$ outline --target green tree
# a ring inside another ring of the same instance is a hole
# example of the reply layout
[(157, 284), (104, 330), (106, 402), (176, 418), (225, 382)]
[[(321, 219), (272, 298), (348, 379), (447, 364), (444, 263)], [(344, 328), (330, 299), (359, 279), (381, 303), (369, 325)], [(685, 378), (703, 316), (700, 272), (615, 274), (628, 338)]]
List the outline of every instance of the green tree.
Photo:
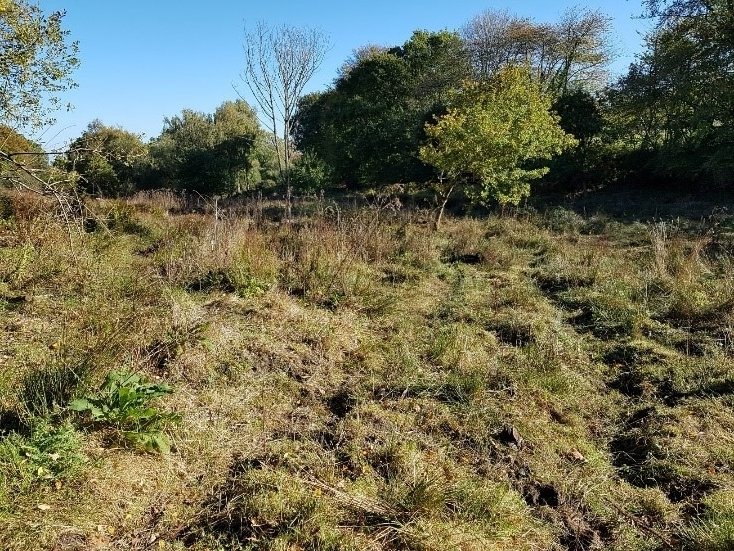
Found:
[(250, 188), (261, 181), (263, 169), (268, 162), (272, 163), (273, 157), (268, 157), (269, 148), (264, 134), (259, 125), (255, 111), (244, 100), (226, 101), (217, 108), (213, 116), (215, 145), (212, 154), (216, 171), (224, 181), (224, 186), (228, 191), (238, 193)]
[(646, 181), (657, 180), (667, 183), (711, 182), (730, 183), (734, 168), (734, 73), (731, 69), (734, 64), (734, 4), (729, 0), (673, 0), (647, 2), (651, 15), (658, 18), (658, 23), (646, 40), (646, 50), (609, 92), (609, 117), (613, 122), (620, 141), (634, 160), (633, 172)]
[(16, 128), (36, 128), (51, 122), (50, 114), (61, 105), (60, 93), (75, 86), (70, 74), (79, 64), (77, 42), (68, 43), (68, 32), (62, 28), (63, 12), (43, 13), (37, 4), (24, 0), (0, 0), (0, 99), (0, 122)]
[(306, 96), (301, 100), (294, 134), (297, 148), (315, 154), (329, 165), (336, 181), (352, 186), (386, 184), (409, 181), (424, 181), (432, 176), (432, 170), (418, 159), (418, 149), (424, 138), (423, 130), (425, 122), (441, 112), (451, 90), (459, 86), (461, 81), (469, 75), (469, 66), (460, 37), (456, 33), (417, 31), (404, 45), (392, 48), (367, 47), (358, 51), (342, 69), (333, 89), (323, 93)]
[[(537, 82), (533, 81), (527, 69), (510, 66), (499, 71), (485, 83), (467, 82), (453, 97), (447, 113), (425, 127), (429, 142), (419, 150), (421, 159), (437, 168), (448, 181), (444, 204), (454, 186), (461, 185), (472, 200), (483, 203), (495, 200), (502, 204), (517, 204), (530, 193), (530, 182), (545, 175), (549, 169), (538, 162), (546, 160), (576, 144), (576, 140), (559, 126), (559, 117), (551, 111), (551, 98), (542, 93)], [(443, 210), (443, 206), (437, 220), (439, 226)]]
[(553, 111), (558, 114), (560, 127), (578, 140), (578, 146), (564, 152), (551, 160), (548, 177), (544, 178), (544, 183), (563, 186), (566, 188), (587, 190), (590, 186), (603, 184), (607, 182), (600, 181), (607, 171), (602, 169), (601, 165), (604, 157), (609, 155), (605, 123), (598, 97), (581, 88), (564, 94), (554, 101), (552, 107)]
[(73, 170), (81, 176), (80, 183), (83, 189), (89, 193), (107, 196), (120, 196), (133, 192), (145, 176), (149, 163), (148, 147), (143, 142), (140, 136), (118, 127), (105, 126), (99, 119), (89, 124), (84, 133), (72, 143), (61, 164), (67, 170)]
[(158, 177), (161, 187), (186, 189), (192, 187), (197, 190), (205, 187), (207, 183), (199, 181), (206, 177), (206, 171), (196, 166), (194, 162), (201, 154), (200, 152), (209, 150), (213, 146), (211, 117), (203, 113), (185, 109), (178, 115), (164, 119), (164, 125), (161, 134), (151, 141), (150, 148), (153, 165)]
[(13, 158), (16, 158), (30, 168), (40, 170), (49, 167), (48, 156), (39, 144), (27, 138), (19, 132), (8, 126), (0, 124), (0, 149)]
[(328, 188), (331, 182), (331, 176), (329, 168), (324, 161), (312, 154), (307, 152), (299, 157), (295, 162), (292, 169), (291, 180), (295, 189), (301, 192), (311, 193)]
[(184, 109), (180, 115), (165, 119), (164, 128), (160, 136), (151, 143), (151, 155), (162, 186), (194, 190), (205, 194), (234, 193), (242, 191), (261, 181), (264, 161), (268, 159), (265, 143), (266, 138), (259, 126), (255, 113), (245, 101), (224, 102), (212, 115)]
[[(77, 43), (68, 43), (68, 32), (62, 28), (63, 12), (44, 13), (36, 3), (24, 0), (0, 0), (0, 122), (4, 129), (32, 130), (53, 122), (51, 115), (61, 104), (60, 93), (76, 86), (70, 75), (78, 65)], [(29, 190), (53, 196), (57, 201), (60, 210), (68, 220), (69, 213), (82, 212), (74, 192), (76, 183), (72, 175), (65, 174), (53, 167), (38, 166), (39, 162), (45, 165), (45, 157), (33, 143), (27, 151), (18, 151), (19, 140), (6, 140), (11, 134), (5, 131), (0, 149), (0, 169), (3, 182)]]

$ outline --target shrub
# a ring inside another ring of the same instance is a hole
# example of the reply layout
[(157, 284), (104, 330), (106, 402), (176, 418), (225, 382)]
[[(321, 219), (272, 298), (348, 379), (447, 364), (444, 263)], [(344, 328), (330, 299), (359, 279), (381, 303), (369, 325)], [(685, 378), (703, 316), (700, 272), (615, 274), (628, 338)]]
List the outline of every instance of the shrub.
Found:
[(561, 207), (555, 207), (544, 213), (542, 222), (545, 227), (555, 232), (560, 232), (579, 233), (585, 224), (584, 218), (574, 211)]
[(137, 235), (141, 237), (148, 238), (152, 236), (152, 231), (138, 220), (135, 215), (135, 207), (127, 203), (116, 201), (111, 203), (105, 218), (106, 225), (109, 230), (122, 233)]
[(313, 193), (327, 188), (331, 185), (333, 178), (330, 172), (330, 168), (318, 157), (310, 153), (306, 153), (298, 159), (293, 167), (290, 175), (293, 187), (300, 192), (305, 193)]

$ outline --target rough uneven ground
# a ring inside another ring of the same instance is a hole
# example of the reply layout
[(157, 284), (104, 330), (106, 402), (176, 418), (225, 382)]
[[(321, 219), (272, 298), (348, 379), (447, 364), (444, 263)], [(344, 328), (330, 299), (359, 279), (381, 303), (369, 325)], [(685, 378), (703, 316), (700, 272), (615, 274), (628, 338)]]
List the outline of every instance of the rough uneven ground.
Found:
[[(731, 220), (718, 214), (695, 222), (622, 223), (600, 216), (584, 218), (565, 210), (480, 219), (450, 219), (435, 233), (422, 213), (405, 212), (394, 202), (377, 200), (356, 211), (315, 201), (290, 225), (269, 221), (263, 204), (222, 215), (181, 213), (172, 197), (90, 204), (99, 220), (71, 238), (49, 212), (52, 206), (26, 195), (5, 194), (0, 206), (0, 549), (46, 549), (517, 550), (734, 549), (734, 360)], [(166, 426), (174, 447), (170, 454), (145, 454), (110, 427), (67, 409), (72, 398), (91, 395), (111, 370), (127, 370), (172, 385), (174, 392), (156, 402), (158, 409), (178, 412), (181, 421)]]

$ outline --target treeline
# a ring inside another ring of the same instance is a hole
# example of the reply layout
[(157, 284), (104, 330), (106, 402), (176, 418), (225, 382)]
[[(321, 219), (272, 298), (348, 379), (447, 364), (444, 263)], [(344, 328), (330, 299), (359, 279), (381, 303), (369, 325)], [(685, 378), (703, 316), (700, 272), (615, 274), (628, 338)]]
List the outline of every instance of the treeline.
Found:
[(473, 19), (459, 32), (433, 32), (418, 31), (402, 46), (387, 49), (374, 46), (361, 49), (342, 68), (339, 76), (330, 90), (305, 97), (302, 101), (296, 142), (300, 149), (321, 159), (332, 171), (334, 180), (353, 187), (436, 179), (435, 169), (421, 161), (418, 154), (420, 146), (426, 142), (426, 124), (445, 114), (466, 81), (486, 83), (505, 67), (516, 65), (526, 67), (543, 92), (554, 97), (561, 97), (571, 90), (594, 90), (604, 84), (605, 67), (610, 58), (609, 19), (600, 13), (575, 10), (567, 13), (557, 25), (541, 24), (503, 12), (486, 12)]
[(165, 119), (161, 134), (146, 144), (139, 136), (120, 128), (106, 126), (101, 121), (93, 121), (81, 136), (72, 143), (67, 153), (56, 161), (56, 165), (80, 174), (79, 185), (89, 193), (103, 195), (125, 195), (140, 189), (164, 188), (185, 189), (205, 194), (227, 194), (243, 192), (265, 182), (270, 184), (274, 183), (273, 162), (274, 149), (269, 146), (267, 137), (261, 129), (254, 111), (245, 101), (226, 101), (211, 114), (185, 109), (181, 114)]
[(642, 183), (649, 181), (678, 184), (701, 183), (731, 187), (734, 164), (734, 3), (728, 0), (647, 0), (648, 13), (658, 21), (655, 30), (646, 37), (646, 49), (625, 75), (610, 87), (603, 96), (604, 139), (620, 150), (625, 178)]
[[(73, 174), (81, 190), (104, 196), (126, 195), (139, 189), (166, 188), (194, 190), (203, 194), (235, 194), (261, 187), (291, 186), (300, 193), (332, 188), (355, 190), (402, 183), (436, 186), (446, 197), (457, 185), (470, 199), (516, 203), (529, 194), (530, 185), (570, 190), (625, 184), (730, 186), (734, 159), (734, 7), (730, 0), (644, 0), (645, 14), (656, 22), (646, 39), (645, 49), (625, 74), (612, 81), (608, 70), (614, 55), (610, 18), (600, 12), (572, 8), (551, 24), (501, 11), (488, 11), (474, 17), (458, 31), (416, 31), (404, 44), (392, 47), (369, 45), (360, 48), (343, 64), (329, 89), (301, 97), (286, 139), (262, 128), (256, 112), (244, 101), (227, 101), (210, 114), (188, 110), (165, 120), (161, 134), (147, 143), (135, 134), (94, 121), (49, 168)], [(7, 128), (4, 143), (22, 143)], [(283, 174), (284, 155), (295, 160)]]
[[(331, 89), (302, 99), (296, 145), (313, 159), (320, 160), (334, 181), (353, 188), (400, 182), (428, 182), (440, 177), (434, 166), (423, 163), (418, 151), (427, 140), (427, 124), (442, 118), (457, 102), (457, 93), (468, 80), (481, 85), (509, 66), (525, 67), (538, 88), (548, 96), (561, 128), (576, 138), (578, 143), (553, 159), (541, 185), (574, 189), (625, 183), (668, 186), (698, 184), (729, 186), (734, 166), (734, 4), (725, 0), (650, 0), (644, 5), (648, 16), (657, 20), (653, 31), (646, 37), (646, 49), (624, 75), (610, 83), (607, 71), (613, 55), (610, 36), (610, 19), (598, 12), (571, 10), (555, 24), (539, 23), (504, 12), (486, 12), (472, 19), (460, 32), (416, 32), (403, 46), (392, 48), (368, 47), (360, 50), (345, 64)], [(532, 159), (523, 161), (529, 168), (537, 165)]]
[[(511, 89), (512, 84), (496, 78), (505, 68), (519, 66), (526, 69), (533, 86), (522, 86), (521, 96), (492, 96), (508, 104), (503, 114), (519, 119), (527, 116), (515, 104), (529, 102), (535, 92), (546, 98), (568, 98), (582, 89), (588, 94), (601, 88), (606, 80), (605, 67), (611, 58), (609, 18), (598, 12), (570, 10), (556, 24), (542, 24), (504, 12), (486, 12), (472, 19), (461, 31), (416, 31), (403, 45), (390, 48), (372, 45), (360, 48), (343, 65), (330, 89), (300, 98), (291, 134), (294, 162), (287, 176), (288, 183), (300, 193), (335, 187), (351, 189), (372, 188), (401, 182), (430, 183), (442, 178), (444, 171), (419, 153), (428, 143), (427, 125), (448, 114), (451, 107), (465, 103), (468, 83), (481, 83), (491, 97), (490, 87)], [(237, 193), (264, 186), (285, 185), (283, 171), (278, 169), (278, 155), (284, 155), (284, 141), (263, 130), (253, 109), (241, 100), (223, 103), (213, 115), (186, 110), (179, 115), (166, 119), (161, 135), (146, 143), (132, 133), (94, 121), (55, 165), (79, 174), (79, 184), (86, 192), (103, 195), (123, 195), (140, 189), (165, 187), (192, 190), (205, 194)], [(453, 180), (482, 180), (482, 170), (473, 171), (468, 168), (449, 171)], [(539, 160), (513, 154), (513, 161), (531, 162)], [(541, 174), (536, 170), (523, 172), (524, 179)], [(526, 195), (509, 189), (502, 197)], [(506, 130), (521, 131), (516, 123)], [(551, 157), (551, 146), (541, 158)], [(504, 173), (515, 166), (501, 166)], [(539, 128), (527, 129), (537, 134)]]

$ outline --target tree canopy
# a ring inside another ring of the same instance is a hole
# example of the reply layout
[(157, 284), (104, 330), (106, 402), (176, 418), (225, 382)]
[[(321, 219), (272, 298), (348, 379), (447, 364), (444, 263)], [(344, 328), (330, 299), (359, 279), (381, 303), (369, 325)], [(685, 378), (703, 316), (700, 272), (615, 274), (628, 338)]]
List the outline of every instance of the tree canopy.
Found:
[(515, 64), (528, 65), (533, 75), (545, 91), (557, 96), (573, 88), (598, 89), (605, 84), (607, 67), (613, 56), (613, 49), (611, 45), (611, 18), (599, 11), (575, 8), (566, 11), (556, 23), (538, 23), (529, 18), (516, 16), (507, 11), (488, 10), (471, 19), (461, 30), (475, 78), (480, 81), (489, 78), (504, 67)]
[(99, 119), (89, 124), (84, 133), (72, 143), (62, 162), (63, 166), (68, 170), (73, 170), (81, 176), (81, 186), (86, 192), (107, 196), (119, 196), (133, 191), (145, 176), (149, 160), (147, 145), (143, 143), (140, 136), (118, 127), (105, 126)]
[[(12, 185), (20, 181), (29, 187), (35, 183), (31, 174), (42, 174), (49, 166), (47, 157), (40, 145), (30, 140), (9, 126), (0, 124), (0, 185)], [(21, 165), (25, 170), (20, 170)]]
[(0, 0), (0, 98), (0, 122), (16, 128), (37, 128), (52, 121), (51, 113), (60, 107), (61, 101), (59, 94), (76, 85), (70, 76), (79, 63), (77, 42), (68, 42), (69, 32), (62, 27), (64, 12), (43, 13), (39, 6), (27, 0)]
[(193, 190), (203, 193), (234, 193), (244, 190), (262, 180), (264, 167), (273, 157), (265, 146), (266, 137), (261, 130), (254, 110), (243, 100), (222, 103), (212, 115), (186, 109), (180, 114), (166, 119), (161, 135), (151, 143), (151, 153), (153, 165), (162, 186)]
[(451, 89), (470, 74), (459, 34), (446, 31), (436, 32), (416, 31), (404, 45), (388, 49), (372, 48), (357, 54), (332, 89), (323, 93), (307, 96), (301, 101), (295, 131), (296, 145), (303, 150), (313, 152), (333, 168), (335, 179), (352, 186), (386, 184), (404, 181), (425, 180), (432, 172), (418, 158), (418, 149), (424, 137), (423, 126), (434, 114), (440, 113)]
[[(647, 16), (655, 20), (642, 52), (619, 79), (608, 83), (607, 69), (613, 57), (610, 18), (600, 11), (571, 8), (555, 21), (542, 22), (505, 11), (484, 11), (456, 31), (416, 30), (403, 44), (391, 46), (366, 44), (344, 62), (330, 88), (303, 96), (304, 88), (326, 55), (329, 40), (321, 31), (285, 25), (260, 24), (246, 34), (243, 78), (259, 111), (242, 101), (224, 102), (213, 114), (187, 110), (165, 120), (161, 134), (146, 145), (133, 133), (94, 121), (52, 168), (68, 169), (69, 183), (89, 192), (115, 196), (142, 187), (170, 187), (214, 194), (243, 192), (265, 182), (304, 192), (335, 185), (353, 189), (375, 188), (399, 182), (431, 185), (439, 180), (462, 186), (474, 201), (516, 203), (528, 194), (532, 180), (557, 188), (621, 183), (731, 185), (734, 155), (734, 11), (731, 0), (640, 0)], [(64, 12), (44, 13), (34, 0), (0, 0), (0, 150), (4, 178), (23, 173), (37, 184), (47, 161), (35, 144), (23, 142), (22, 133), (48, 123), (64, 92), (75, 85), (70, 76), (78, 64), (77, 47), (63, 27)], [(13, 149), (28, 147), (25, 157)]]
[(609, 90), (610, 122), (629, 147), (645, 153), (645, 162), (639, 164), (659, 179), (671, 181), (708, 181), (728, 184), (734, 167), (734, 76), (731, 69), (734, 64), (734, 5), (724, 0), (675, 0), (647, 2), (651, 15), (658, 17), (658, 24), (646, 40), (647, 49), (620, 80)]
[(420, 149), (421, 159), (434, 166), (452, 181), (460, 183), (470, 197), (479, 202), (497, 201), (502, 204), (516, 204), (530, 193), (530, 182), (548, 173), (548, 167), (539, 165), (538, 161), (546, 160), (574, 145), (577, 141), (561, 129), (557, 116), (551, 112), (551, 100), (532, 79), (527, 69), (509, 65), (500, 70), (484, 83), (467, 82), (452, 98), (446, 114), (426, 126), (429, 143)]

